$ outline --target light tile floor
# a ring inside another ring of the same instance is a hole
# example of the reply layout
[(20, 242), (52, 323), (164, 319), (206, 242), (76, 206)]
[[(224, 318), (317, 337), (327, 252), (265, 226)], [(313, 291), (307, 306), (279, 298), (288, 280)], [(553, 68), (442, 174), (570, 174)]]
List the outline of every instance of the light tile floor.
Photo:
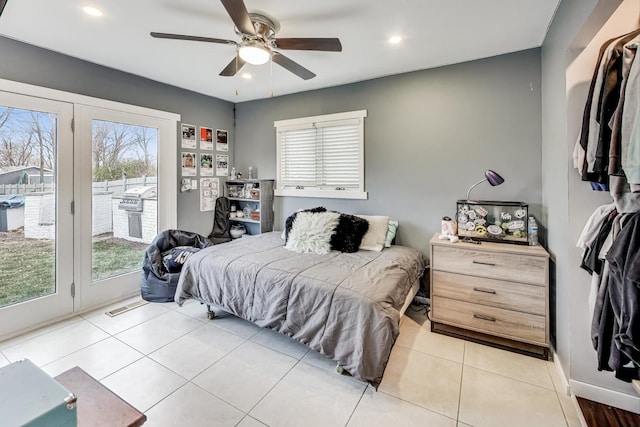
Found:
[(136, 297), (0, 343), (0, 366), (27, 357), (53, 376), (77, 365), (147, 415), (149, 426), (238, 426), (242, 427), (287, 426), (445, 426), (449, 427), (464, 426), (580, 426), (579, 417), (571, 400), (562, 390), (553, 363), (464, 341), (430, 332), (428, 320), (424, 314), (411, 308), (401, 322), (401, 332), (394, 348), (378, 391), (353, 378), (336, 374), (334, 362), (288, 338), (222, 312), (213, 320), (207, 320), (205, 307), (191, 300), (182, 307), (172, 304), (149, 304), (110, 318), (104, 312), (138, 300)]

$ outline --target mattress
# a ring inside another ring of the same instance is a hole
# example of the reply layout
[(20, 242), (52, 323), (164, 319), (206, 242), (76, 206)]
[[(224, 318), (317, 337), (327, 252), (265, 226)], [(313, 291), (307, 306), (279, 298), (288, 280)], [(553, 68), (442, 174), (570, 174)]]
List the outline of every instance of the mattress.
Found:
[(392, 347), (399, 332), (400, 317), (411, 292), (424, 270), (424, 262), (420, 253), (414, 249), (395, 245), (382, 251), (359, 251), (355, 253), (332, 252), (328, 254), (298, 253), (285, 249), (279, 233), (272, 232), (206, 248), (192, 255), (183, 267), (175, 297), (176, 303), (181, 304), (188, 298), (219, 306), (230, 313), (293, 338), (332, 359), (352, 375), (375, 386), (380, 382)]

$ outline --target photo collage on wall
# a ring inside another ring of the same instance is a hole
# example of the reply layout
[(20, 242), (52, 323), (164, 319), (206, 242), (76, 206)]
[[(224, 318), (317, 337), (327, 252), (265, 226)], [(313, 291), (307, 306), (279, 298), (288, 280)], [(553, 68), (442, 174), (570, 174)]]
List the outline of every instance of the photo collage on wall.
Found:
[(220, 154), (216, 152), (228, 152), (228, 131), (204, 126), (198, 127), (194, 125), (182, 123), (181, 128), (181, 191), (187, 191), (196, 189), (199, 182), (200, 211), (213, 211), (215, 207), (215, 202), (220, 193), (220, 187), (219, 176), (228, 176), (229, 154)]

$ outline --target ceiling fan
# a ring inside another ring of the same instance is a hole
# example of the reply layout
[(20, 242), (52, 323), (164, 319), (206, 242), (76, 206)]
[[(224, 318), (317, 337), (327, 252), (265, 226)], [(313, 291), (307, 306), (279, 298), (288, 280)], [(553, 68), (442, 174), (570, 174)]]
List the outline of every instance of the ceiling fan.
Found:
[(0, 0), (0, 15), (1, 15), (5, 7), (8, 0)]
[(342, 46), (338, 38), (275, 38), (276, 33), (279, 29), (279, 25), (271, 19), (263, 15), (255, 13), (248, 13), (243, 0), (220, 0), (235, 25), (235, 31), (243, 39), (239, 42), (224, 39), (156, 32), (150, 32), (151, 37), (160, 38), (196, 41), (236, 45), (236, 57), (221, 71), (220, 76), (233, 76), (247, 63), (258, 65), (266, 63), (269, 59), (305, 80), (315, 77), (314, 73), (275, 50), (306, 50), (342, 52)]

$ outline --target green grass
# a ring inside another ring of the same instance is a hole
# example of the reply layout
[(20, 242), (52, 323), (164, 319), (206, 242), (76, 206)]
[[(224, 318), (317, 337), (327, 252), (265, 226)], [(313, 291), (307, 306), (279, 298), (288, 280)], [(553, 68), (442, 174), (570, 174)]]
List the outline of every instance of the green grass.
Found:
[(92, 278), (95, 281), (125, 273), (135, 270), (141, 270), (143, 260), (145, 251), (148, 245), (128, 241), (121, 239), (109, 239), (94, 242), (93, 247), (94, 254)]
[[(0, 291), (0, 307), (19, 302), (51, 294), (55, 291), (54, 278), (54, 241), (23, 239), (15, 239), (5, 240), (0, 237)], [(124, 240), (111, 238), (93, 242), (93, 267), (92, 276), (94, 281), (141, 269), (142, 262), (147, 245)]]
[(0, 241), (0, 250), (2, 254), (0, 265), (0, 306), (2, 306), (54, 293), (54, 263), (53, 259), (54, 245), (53, 241), (35, 241), (29, 242), (25, 239), (25, 245), (15, 241), (7, 243)]

